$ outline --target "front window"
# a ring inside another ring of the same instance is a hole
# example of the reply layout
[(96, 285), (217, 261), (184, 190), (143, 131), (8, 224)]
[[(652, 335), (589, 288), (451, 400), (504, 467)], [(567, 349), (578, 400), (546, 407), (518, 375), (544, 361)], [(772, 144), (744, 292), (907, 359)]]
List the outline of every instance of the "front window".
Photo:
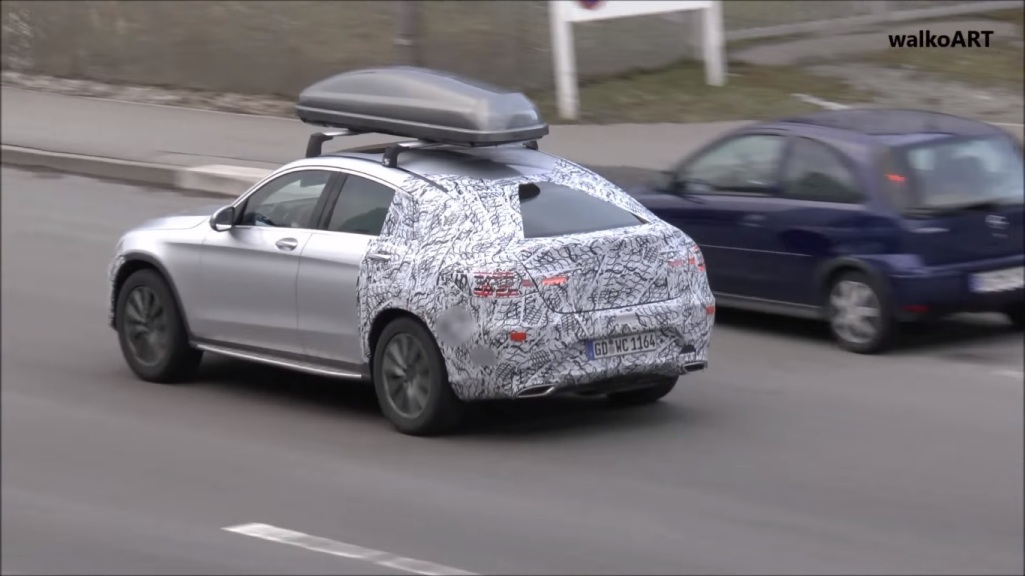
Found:
[(1007, 204), (1024, 202), (1025, 190), (1023, 183), (1023, 163), (1021, 151), (1006, 137), (985, 137), (981, 138), (951, 139), (913, 146), (905, 149), (903, 155), (910, 172), (910, 183), (917, 198), (916, 207), (925, 208), (956, 208), (989, 203)]

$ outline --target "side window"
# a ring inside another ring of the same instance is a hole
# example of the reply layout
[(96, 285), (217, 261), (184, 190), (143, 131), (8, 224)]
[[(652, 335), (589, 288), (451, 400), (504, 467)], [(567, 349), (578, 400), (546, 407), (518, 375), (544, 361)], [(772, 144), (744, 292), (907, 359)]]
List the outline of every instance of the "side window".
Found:
[(728, 140), (701, 155), (686, 167), (684, 176), (689, 180), (699, 182), (723, 191), (736, 190), (758, 190), (776, 184), (785, 141), (783, 137), (771, 135), (745, 135)]
[(784, 197), (803, 200), (840, 203), (859, 203), (862, 198), (858, 189), (857, 179), (838, 154), (823, 144), (804, 138), (798, 138), (795, 143), (784, 171)]
[(303, 170), (289, 173), (272, 180), (256, 191), (246, 201), (238, 225), (290, 228), (313, 228), (312, 218), (319, 200), (332, 176), (333, 172), (321, 170)]
[(328, 231), (341, 232), (376, 236), (380, 234), (393, 199), (395, 192), (392, 188), (365, 178), (353, 175), (348, 175), (343, 185), (328, 222)]

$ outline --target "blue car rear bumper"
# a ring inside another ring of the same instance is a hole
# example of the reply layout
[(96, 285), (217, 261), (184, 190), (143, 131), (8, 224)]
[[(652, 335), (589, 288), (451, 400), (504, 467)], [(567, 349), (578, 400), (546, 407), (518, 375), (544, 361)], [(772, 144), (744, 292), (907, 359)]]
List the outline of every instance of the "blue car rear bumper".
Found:
[(894, 303), (900, 317), (916, 317), (967, 312), (1002, 311), (1012, 304), (1022, 302), (1025, 297), (1025, 292), (1022, 288), (984, 293), (973, 291), (970, 280), (974, 274), (1017, 267), (1025, 265), (1025, 255), (1019, 255), (952, 265), (923, 268), (910, 272), (891, 274), (890, 279)]

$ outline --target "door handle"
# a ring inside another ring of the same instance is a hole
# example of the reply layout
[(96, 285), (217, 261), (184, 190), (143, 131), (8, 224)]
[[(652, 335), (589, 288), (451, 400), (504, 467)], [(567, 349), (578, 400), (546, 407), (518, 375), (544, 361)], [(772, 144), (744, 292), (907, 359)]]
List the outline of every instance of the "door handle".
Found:
[(278, 249), (286, 251), (291, 251), (295, 249), (298, 245), (298, 241), (293, 238), (284, 238), (277, 241), (275, 245)]
[(378, 252), (374, 252), (367, 255), (369, 259), (383, 262), (387, 262), (391, 260), (392, 255), (385, 253)]

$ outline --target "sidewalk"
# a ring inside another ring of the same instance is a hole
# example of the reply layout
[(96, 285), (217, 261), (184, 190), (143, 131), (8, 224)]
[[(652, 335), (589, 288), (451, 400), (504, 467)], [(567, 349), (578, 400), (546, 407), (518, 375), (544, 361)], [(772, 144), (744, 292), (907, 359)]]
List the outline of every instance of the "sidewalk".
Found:
[[(0, 129), (4, 163), (42, 167), (160, 185), (234, 194), (270, 169), (303, 156), (308, 135), (315, 130), (295, 120), (93, 99), (3, 87)], [(553, 126), (550, 135), (541, 142), (542, 149), (594, 167), (632, 167), (638, 174), (667, 168), (695, 147), (745, 122), (723, 123), (590, 126)], [(340, 145), (346, 147), (395, 140), (389, 137), (370, 135), (348, 138)]]

